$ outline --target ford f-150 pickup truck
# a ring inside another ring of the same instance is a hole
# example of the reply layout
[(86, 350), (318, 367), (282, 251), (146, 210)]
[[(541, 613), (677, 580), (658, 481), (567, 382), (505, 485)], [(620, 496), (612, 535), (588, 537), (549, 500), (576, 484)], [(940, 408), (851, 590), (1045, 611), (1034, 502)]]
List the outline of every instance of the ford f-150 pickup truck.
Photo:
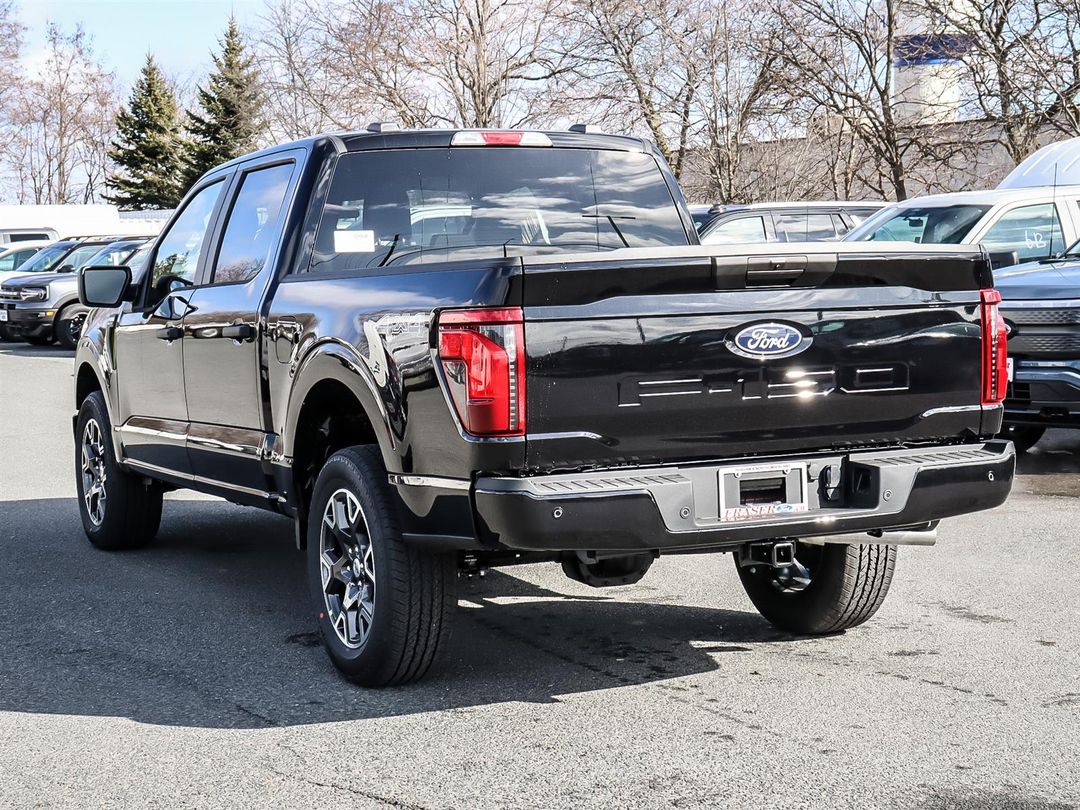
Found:
[(75, 359), (75, 468), (82, 521), (90, 541), (104, 550), (139, 547), (155, 537), (167, 488), (189, 488), (289, 515), (307, 555), (312, 612), (333, 663), (352, 681), (373, 686), (411, 681), (428, 671), (450, 629), (457, 573), (518, 562), (557, 561), (572, 579), (593, 586), (633, 584), (662, 553), (730, 552), (751, 601), (776, 626), (799, 634), (834, 633), (863, 623), (879, 608), (892, 580), (897, 544), (931, 544), (940, 519), (997, 506), (1009, 495), (1015, 466), (1012, 443), (998, 439), (1006, 381), (1005, 332), (987, 256), (974, 247), (821, 243), (701, 247), (678, 186), (654, 146), (637, 139), (575, 131), (396, 131), (375, 126), (366, 132), (320, 136), (249, 155), (212, 170), (194, 186), (150, 251), (138, 284), (125, 267), (86, 268), (79, 292), (90, 313)]
[(1054, 257), (994, 271), (996, 284), (1003, 298), (1001, 309), (1008, 328), (1010, 362), (1014, 366), (1005, 404), (1005, 435), (1012, 439), (1018, 451), (1025, 451), (1036, 443), (1048, 428), (1080, 428), (1080, 242)]

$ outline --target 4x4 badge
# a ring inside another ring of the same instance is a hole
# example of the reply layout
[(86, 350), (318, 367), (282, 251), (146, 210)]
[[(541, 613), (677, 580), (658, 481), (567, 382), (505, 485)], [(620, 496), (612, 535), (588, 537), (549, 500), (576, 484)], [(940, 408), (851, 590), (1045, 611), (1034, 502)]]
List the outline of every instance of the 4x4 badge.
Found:
[(805, 335), (798, 329), (791, 325), (775, 322), (761, 322), (744, 327), (726, 341), (727, 348), (734, 353), (744, 357), (761, 360), (788, 357), (800, 353), (809, 347), (814, 339), (810, 336)]

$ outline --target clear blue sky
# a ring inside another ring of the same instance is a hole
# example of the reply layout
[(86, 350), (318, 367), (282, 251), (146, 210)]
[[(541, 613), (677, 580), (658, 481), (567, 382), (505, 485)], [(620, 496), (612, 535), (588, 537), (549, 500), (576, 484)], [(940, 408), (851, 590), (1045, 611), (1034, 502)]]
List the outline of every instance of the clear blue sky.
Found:
[(200, 82), (210, 63), (210, 54), (225, 29), (230, 13), (234, 13), (242, 26), (253, 21), (264, 9), (263, 0), (19, 0), (19, 17), (26, 26), (26, 52), (40, 50), (47, 22), (55, 22), (70, 32), (78, 22), (93, 38), (95, 52), (107, 68), (113, 69), (125, 91), (131, 87), (148, 51), (152, 51), (163, 70), (180, 81), (194, 80)]

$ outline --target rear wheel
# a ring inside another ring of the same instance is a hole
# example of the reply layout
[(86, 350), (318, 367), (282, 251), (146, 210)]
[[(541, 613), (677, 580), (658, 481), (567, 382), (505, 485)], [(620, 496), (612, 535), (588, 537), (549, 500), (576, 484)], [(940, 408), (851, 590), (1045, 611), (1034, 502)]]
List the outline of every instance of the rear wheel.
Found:
[(159, 527), (163, 494), (161, 489), (144, 478), (130, 474), (118, 465), (113, 451), (110, 422), (102, 394), (95, 391), (83, 401), (77, 420), (75, 462), (79, 507), (85, 533), (93, 545), (104, 550), (118, 550), (142, 547), (152, 541)]
[(1024, 453), (1031, 449), (1042, 437), (1046, 431), (1046, 427), (1035, 425), (1021, 425), (1008, 423), (1002, 429), (1001, 436), (1012, 441), (1018, 453)]
[(814, 545), (798, 542), (793, 565), (776, 568), (763, 563), (740, 566), (736, 555), (739, 576), (748, 596), (762, 616), (778, 628), (792, 633), (813, 635), (839, 632), (862, 624), (875, 614), (883, 602), (892, 580), (896, 557), (896, 546), (868, 544), (849, 545), (835, 544)]
[(333, 664), (350, 680), (364, 686), (379, 687), (416, 681), (429, 671), (449, 637), (455, 603), (456, 561), (452, 555), (428, 553), (407, 545), (402, 538), (386, 472), (376, 447), (363, 446), (344, 449), (328, 459), (317, 479), (308, 519), (308, 570), (312, 602), (321, 636)]

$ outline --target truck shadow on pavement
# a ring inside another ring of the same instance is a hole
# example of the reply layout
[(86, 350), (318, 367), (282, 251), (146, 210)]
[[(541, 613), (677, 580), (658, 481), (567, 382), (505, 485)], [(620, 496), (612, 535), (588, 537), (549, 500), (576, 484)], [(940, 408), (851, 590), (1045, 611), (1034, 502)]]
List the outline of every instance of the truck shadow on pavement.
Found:
[(43, 345), (33, 345), (19, 341), (0, 341), (0, 355), (34, 357), (52, 357), (64, 359), (70, 359), (74, 357), (74, 351), (65, 348), (57, 344)]
[(602, 591), (572, 597), (497, 571), (461, 584), (456, 630), (442, 673), (416, 685), (379, 691), (359, 689), (343, 681), (332, 668), (305, 614), (307, 598), (303, 556), (293, 548), (291, 524), (283, 518), (214, 501), (167, 501), (159, 540), (147, 550), (111, 554), (93, 550), (83, 535), (74, 499), (0, 501), (0, 567), (8, 580), (0, 595), (0, 711), (125, 717), (141, 723), (220, 728), (257, 728), (331, 722), (473, 707), (509, 701), (549, 703), (566, 694), (654, 682), (676, 692), (698, 688), (670, 682), (678, 677), (720, 669), (753, 644), (791, 641), (755, 614), (682, 605), (643, 584), (620, 590), (617, 600)]

